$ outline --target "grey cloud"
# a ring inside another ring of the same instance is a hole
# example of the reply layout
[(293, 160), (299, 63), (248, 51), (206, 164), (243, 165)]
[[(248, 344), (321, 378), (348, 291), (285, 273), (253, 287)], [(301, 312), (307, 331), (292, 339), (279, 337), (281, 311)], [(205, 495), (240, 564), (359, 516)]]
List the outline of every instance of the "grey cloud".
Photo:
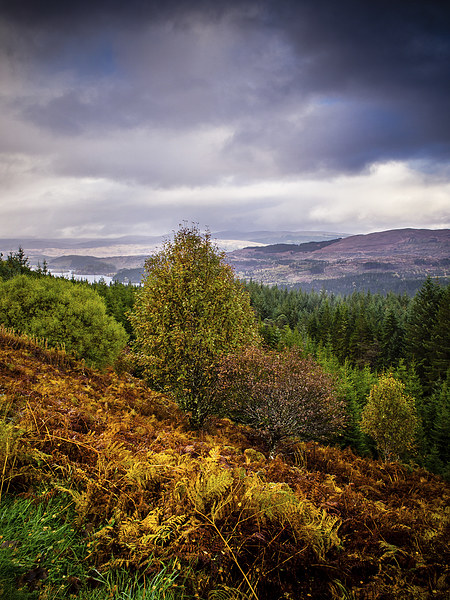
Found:
[[(193, 184), (232, 176), (250, 180), (263, 176), (274, 177), (304, 172), (355, 172), (381, 160), (429, 160), (444, 163), (450, 159), (450, 123), (446, 116), (450, 85), (450, 10), (438, 1), (363, 2), (355, 0), (296, 0), (285, 0), (208, 2), (204, 0), (154, 2), (107, 0), (93, 2), (11, 1), (2, 2), (3, 22), (10, 26), (9, 52), (17, 52), (18, 61), (26, 57), (32, 82), (31, 91), (14, 98), (16, 116), (75, 144), (73, 151), (64, 148), (55, 165), (65, 173), (123, 177), (162, 185)], [(120, 143), (115, 144), (100, 157), (93, 153), (103, 146), (91, 140), (108, 139), (110, 132), (123, 130), (124, 140), (135, 129), (166, 131), (168, 149), (174, 139), (207, 127), (229, 127), (232, 138), (214, 147), (212, 156), (208, 145), (197, 154), (187, 147), (175, 153), (176, 160), (185, 162), (172, 171), (162, 163), (172, 155), (168, 150), (143, 145), (135, 149), (150, 152), (144, 157), (127, 156), (120, 162)]]
[[(133, 127), (138, 124), (156, 125), (184, 129), (207, 123), (237, 123), (249, 113), (263, 116), (280, 110), (289, 91), (295, 84), (291, 68), (286, 62), (292, 62), (287, 45), (272, 32), (248, 31), (226, 21), (220, 26), (202, 21), (180, 29), (166, 24), (153, 24), (142, 30), (138, 36), (119, 33), (110, 43), (114, 47), (107, 52), (114, 55), (110, 71), (104, 68), (100, 57), (94, 57), (102, 70), (99, 82), (84, 67), (89, 62), (87, 58), (67, 59), (64, 68), (73, 70), (73, 77), (65, 89), (59, 89), (55, 83), (54, 95), (43, 100), (32, 95), (23, 99), (23, 115), (41, 126), (60, 131), (76, 132), (102, 130), (112, 125), (116, 127)], [(91, 52), (91, 45), (87, 43), (87, 48), (79, 47), (79, 55)], [(86, 88), (93, 91), (86, 95)]]

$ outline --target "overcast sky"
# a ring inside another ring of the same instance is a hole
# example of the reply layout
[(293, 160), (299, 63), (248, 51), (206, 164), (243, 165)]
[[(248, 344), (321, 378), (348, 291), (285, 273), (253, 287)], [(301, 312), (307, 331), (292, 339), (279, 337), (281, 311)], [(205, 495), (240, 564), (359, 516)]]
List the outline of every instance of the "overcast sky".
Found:
[(0, 237), (103, 237), (127, 234), (164, 234), (186, 221), (194, 221), (211, 230), (320, 230), (357, 233), (404, 227), (446, 228), (450, 222), (450, 13), (448, 2), (432, 0), (291, 0), (188, 0), (65, 0), (0, 0)]

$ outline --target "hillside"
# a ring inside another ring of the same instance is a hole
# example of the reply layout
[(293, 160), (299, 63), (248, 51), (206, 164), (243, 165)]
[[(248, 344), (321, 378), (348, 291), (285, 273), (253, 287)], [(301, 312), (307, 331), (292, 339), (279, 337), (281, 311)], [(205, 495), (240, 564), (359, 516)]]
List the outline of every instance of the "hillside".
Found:
[[(154, 252), (169, 235), (169, 231), (166, 235), (151, 236), (133, 235), (114, 238), (110, 237), (102, 238), (69, 238), (49, 239), (27, 238), (28, 237), (0, 239), (0, 251), (7, 255), (10, 251), (15, 252), (20, 245), (34, 264), (45, 259), (49, 261), (56, 257), (71, 255), (85, 256), (90, 255), (103, 259), (131, 257), (136, 260)], [(253, 245), (280, 243), (293, 243), (297, 244), (310, 241), (320, 241), (333, 239), (347, 235), (323, 231), (230, 231), (212, 233), (212, 237), (216, 240), (221, 248), (225, 250), (232, 250)], [(139, 265), (119, 265), (119, 268)]]
[[(226, 420), (211, 421), (204, 431), (193, 433), (187, 429), (186, 419), (168, 398), (152, 391), (130, 376), (90, 370), (59, 351), (44, 350), (35, 342), (0, 329), (0, 393), (1, 413), (0, 460), (2, 465), (1, 506), (13, 499), (30, 498), (33, 506), (49, 504), (61, 496), (69, 526), (84, 541), (79, 559), (67, 548), (70, 563), (63, 582), (56, 582), (53, 550), (42, 552), (31, 567), (14, 559), (23, 542), (7, 538), (0, 547), (0, 565), (12, 563), (17, 577), (10, 585), (28, 584), (37, 598), (60, 598), (83, 594), (94, 582), (90, 569), (106, 581), (108, 573), (123, 567), (130, 576), (136, 571), (153, 577), (159, 571), (173, 574), (175, 598), (236, 598), (261, 600), (347, 598), (379, 600), (425, 598), (448, 599), (450, 580), (448, 539), (450, 486), (427, 472), (361, 458), (346, 450), (299, 443), (284, 448), (283, 453), (270, 461), (251, 431), (236, 427)], [(51, 584), (61, 588), (60, 595), (51, 595)], [(27, 538), (26, 517), (21, 528)], [(6, 584), (0, 569), (0, 587)]]
[(449, 276), (450, 262), (450, 229), (432, 230), (401, 229), (348, 237), (323, 244), (280, 245), (241, 249), (228, 254), (228, 259), (239, 277), (247, 280), (251, 279), (269, 285), (278, 284), (319, 290), (323, 288), (331, 292), (349, 293), (356, 289), (369, 289), (373, 292), (393, 291), (414, 293), (428, 275), (446, 280)]
[[(46, 261), (48, 268), (53, 272), (71, 271), (78, 275), (114, 276), (120, 281), (140, 282), (146, 258), (154, 252), (168, 236), (124, 236), (117, 238), (89, 239), (80, 238), (52, 239), (14, 238), (0, 239), (0, 251), (6, 256), (22, 247), (30, 260), (30, 264), (35, 266)], [(310, 241), (323, 241), (346, 235), (329, 232), (315, 231), (300, 231), (296, 232), (284, 231), (277, 232), (269, 231), (242, 232), (237, 231), (225, 231), (211, 234), (224, 251), (230, 251), (248, 246), (256, 246), (260, 244), (283, 243), (297, 244)]]

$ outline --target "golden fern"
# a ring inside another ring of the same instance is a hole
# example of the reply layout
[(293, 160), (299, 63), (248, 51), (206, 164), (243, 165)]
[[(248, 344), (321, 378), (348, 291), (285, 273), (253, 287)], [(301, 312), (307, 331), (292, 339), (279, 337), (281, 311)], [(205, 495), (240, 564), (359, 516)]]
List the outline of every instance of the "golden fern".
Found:
[(77, 525), (81, 525), (89, 511), (92, 501), (91, 495), (92, 493), (92, 489), (89, 489), (89, 491), (84, 491), (80, 492), (73, 488), (72, 487), (68, 488), (58, 484), (54, 484), (54, 489), (66, 493), (70, 495), (74, 503), (75, 509), (77, 516), (76, 521)]
[(299, 498), (287, 484), (281, 483), (263, 482), (256, 475), (247, 478), (247, 488), (243, 497), (246, 510), (252, 514), (262, 524), (269, 522), (277, 522), (284, 526), (288, 525), (293, 535), (297, 540), (308, 543), (319, 558), (323, 558), (327, 550), (331, 547), (340, 545), (340, 540), (337, 532), (341, 522), (340, 517), (330, 516), (323, 508), (318, 508), (305, 498)]
[(236, 588), (230, 587), (223, 584), (217, 587), (209, 592), (208, 596), (208, 600), (250, 600), (249, 596), (243, 592)]
[(157, 472), (153, 466), (146, 462), (142, 461), (134, 461), (131, 465), (126, 471), (125, 478), (131, 483), (140, 487), (145, 488), (149, 488), (151, 483), (155, 478)]
[(187, 520), (187, 515), (173, 515), (162, 522), (158, 529), (153, 533), (149, 535), (147, 539), (154, 544), (163, 546), (180, 536), (180, 530)]
[(233, 482), (233, 475), (231, 471), (220, 467), (216, 463), (207, 461), (202, 466), (200, 472), (194, 482), (186, 488), (189, 497), (195, 508), (198, 512), (203, 513), (211, 507), (213, 503), (219, 501), (229, 489)]

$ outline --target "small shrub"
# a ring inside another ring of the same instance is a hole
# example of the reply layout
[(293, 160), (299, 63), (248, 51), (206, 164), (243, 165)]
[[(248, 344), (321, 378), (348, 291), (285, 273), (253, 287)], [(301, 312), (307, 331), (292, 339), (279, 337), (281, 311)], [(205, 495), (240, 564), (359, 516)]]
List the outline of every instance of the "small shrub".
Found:
[(321, 441), (329, 440), (343, 427), (345, 420), (343, 403), (338, 399), (332, 378), (324, 373), (320, 366), (310, 358), (304, 359), (296, 348), (280, 353), (251, 348), (239, 353), (229, 355), (223, 358), (219, 369), (217, 394), (230, 416), (238, 422), (252, 426), (261, 432), (273, 451), (283, 438), (294, 436), (306, 441), (312, 440)]

